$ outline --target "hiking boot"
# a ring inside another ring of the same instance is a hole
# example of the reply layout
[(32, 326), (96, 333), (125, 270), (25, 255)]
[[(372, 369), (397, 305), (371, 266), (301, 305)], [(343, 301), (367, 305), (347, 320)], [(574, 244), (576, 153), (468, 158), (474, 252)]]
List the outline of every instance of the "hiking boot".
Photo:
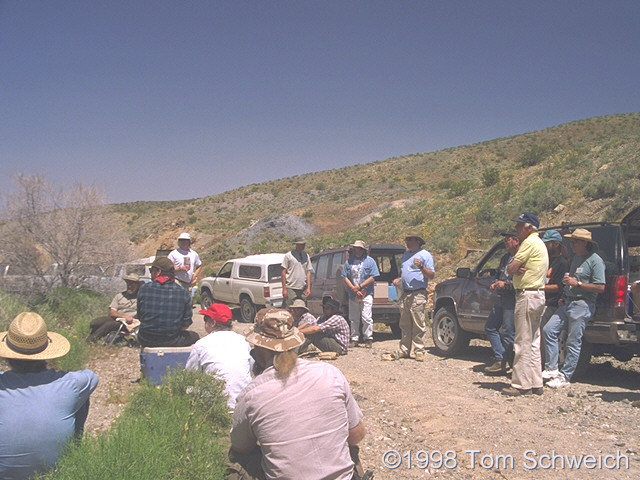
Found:
[(545, 369), (542, 373), (542, 377), (543, 381), (549, 381), (554, 379), (561, 375), (557, 368), (552, 370)]
[(365, 349), (366, 348), (370, 348), (368, 349), (372, 348), (372, 339), (369, 339), (364, 342)]
[(549, 381), (547, 384), (548, 387), (556, 389), (557, 388), (562, 388), (570, 385), (570, 383), (563, 374), (559, 374), (559, 375)]
[(419, 362), (424, 362), (424, 359), (425, 355), (423, 351), (419, 351), (415, 352), (415, 360)]
[(531, 391), (534, 395), (543, 395), (544, 392), (543, 387), (538, 387), (536, 388), (532, 388)]
[(520, 389), (510, 386), (512, 387), (507, 387), (502, 389), (502, 394), (508, 396), (517, 396), (526, 395), (532, 392), (530, 391), (532, 390), (524, 389)]
[(511, 397), (518, 397), (521, 395), (529, 395), (531, 392), (531, 390), (523, 390), (519, 388), (513, 387), (507, 387), (502, 389), (502, 394)]
[(496, 361), (491, 365), (484, 368), (484, 373), (491, 375), (494, 375), (506, 373), (506, 371), (503, 365), (503, 361)]

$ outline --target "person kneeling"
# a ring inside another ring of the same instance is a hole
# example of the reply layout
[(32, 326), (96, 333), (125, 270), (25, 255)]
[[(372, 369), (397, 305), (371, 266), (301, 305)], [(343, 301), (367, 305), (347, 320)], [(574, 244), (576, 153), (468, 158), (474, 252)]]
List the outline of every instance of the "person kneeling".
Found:
[(343, 355), (347, 353), (349, 344), (350, 329), (348, 324), (344, 318), (339, 313), (340, 304), (335, 300), (328, 298), (323, 301), (323, 314), (317, 319), (315, 324), (304, 322), (299, 325), (298, 329), (304, 334), (307, 340), (301, 349), (303, 352), (311, 343), (323, 352), (333, 352)]

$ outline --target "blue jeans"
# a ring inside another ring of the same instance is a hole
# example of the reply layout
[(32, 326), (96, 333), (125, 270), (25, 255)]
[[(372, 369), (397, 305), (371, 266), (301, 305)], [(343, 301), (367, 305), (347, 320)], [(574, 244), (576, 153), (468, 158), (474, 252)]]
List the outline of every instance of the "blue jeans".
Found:
[[(502, 361), (506, 350), (513, 346), (515, 334), (514, 319), (514, 308), (505, 307), (499, 298), (494, 305), (485, 324), (485, 332), (490, 342), (494, 355), (495, 361)], [(502, 335), (499, 331), (502, 326)]]
[(558, 368), (558, 337), (563, 329), (567, 328), (567, 337), (565, 361), (560, 371), (569, 381), (577, 368), (581, 348), (583, 335), (588, 321), (595, 312), (595, 303), (590, 303), (582, 299), (577, 299), (564, 304), (558, 308), (543, 329), (545, 360), (545, 370), (554, 370)]

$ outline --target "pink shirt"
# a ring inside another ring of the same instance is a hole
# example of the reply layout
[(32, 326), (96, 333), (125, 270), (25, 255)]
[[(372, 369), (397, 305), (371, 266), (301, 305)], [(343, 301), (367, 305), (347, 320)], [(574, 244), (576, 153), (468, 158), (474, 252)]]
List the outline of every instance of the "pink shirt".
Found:
[(237, 399), (231, 434), (232, 446), (241, 449), (251, 449), (258, 441), (263, 454), (262, 465), (267, 479), (317, 480), (321, 479), (348, 480), (353, 476), (353, 466), (347, 443), (348, 431), (359, 424), (363, 415), (352, 394), (348, 382), (342, 373), (334, 366), (323, 362), (298, 359), (296, 366), (287, 378), (281, 378), (273, 367), (269, 367), (246, 387)]

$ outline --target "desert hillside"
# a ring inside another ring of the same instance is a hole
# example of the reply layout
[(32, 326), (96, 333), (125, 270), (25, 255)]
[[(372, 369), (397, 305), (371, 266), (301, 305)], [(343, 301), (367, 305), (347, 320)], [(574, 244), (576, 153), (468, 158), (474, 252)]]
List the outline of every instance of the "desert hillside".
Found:
[[(489, 247), (502, 229), (510, 225), (509, 219), (524, 209), (537, 213), (544, 227), (566, 221), (615, 220), (636, 205), (640, 196), (640, 113), (591, 118), (519, 135), (427, 153), (419, 153), (338, 169), (300, 175), (243, 187), (209, 197), (169, 202), (140, 202), (108, 205), (113, 221), (122, 225), (130, 240), (144, 255), (151, 255), (160, 247), (172, 247), (179, 232), (188, 230), (196, 240), (194, 247), (202, 256), (209, 273), (231, 256), (287, 250), (294, 235), (308, 238), (307, 250), (313, 253), (329, 246), (345, 244), (359, 238), (369, 242), (399, 242), (407, 228), (421, 230), (436, 260), (439, 278), (448, 277), (456, 265), (468, 261), (466, 254)], [(278, 165), (278, 160), (265, 157), (264, 161)], [(210, 176), (214, 178), (217, 166), (212, 164)]]

